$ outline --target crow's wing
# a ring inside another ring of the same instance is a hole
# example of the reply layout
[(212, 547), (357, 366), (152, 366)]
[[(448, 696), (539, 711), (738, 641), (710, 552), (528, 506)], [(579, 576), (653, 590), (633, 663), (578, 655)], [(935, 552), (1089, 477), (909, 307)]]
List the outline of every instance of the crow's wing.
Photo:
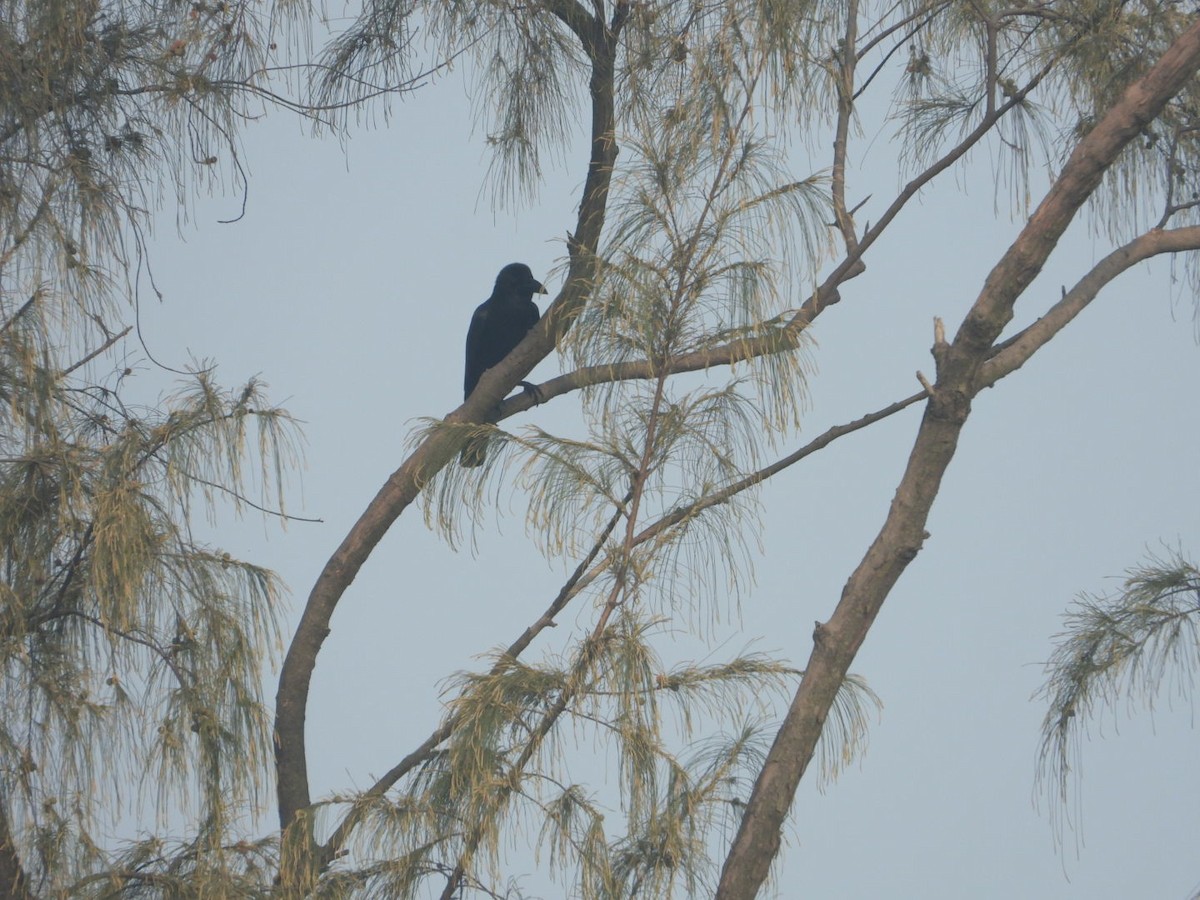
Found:
[(540, 313), (536, 303), (531, 300), (526, 304), (526, 323), (525, 334), (537, 324), (540, 319)]
[(478, 307), (473, 315), (466, 340), (464, 388), (464, 401), (471, 394), (483, 373), (490, 365), (487, 361), (487, 346), (489, 333), (488, 320), (488, 309), (485, 303)]

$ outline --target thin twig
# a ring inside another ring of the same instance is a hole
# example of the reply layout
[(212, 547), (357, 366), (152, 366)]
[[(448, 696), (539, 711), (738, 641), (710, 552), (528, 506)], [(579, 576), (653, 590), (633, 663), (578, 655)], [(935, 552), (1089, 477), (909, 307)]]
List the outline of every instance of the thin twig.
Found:
[(124, 330), (109, 337), (106, 341), (93, 351), (75, 363), (60, 372), (60, 377), (68, 375), (75, 371), (97, 357), (101, 355), (118, 341), (130, 333), (134, 326), (127, 326)]

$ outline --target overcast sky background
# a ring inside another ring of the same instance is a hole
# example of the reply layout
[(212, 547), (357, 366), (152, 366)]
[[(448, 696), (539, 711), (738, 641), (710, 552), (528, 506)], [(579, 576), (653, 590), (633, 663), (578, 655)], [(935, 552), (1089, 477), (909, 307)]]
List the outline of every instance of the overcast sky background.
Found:
[[(1048, 815), (1035, 809), (1035, 757), (1044, 707), (1032, 700), (1064, 609), (1076, 593), (1115, 591), (1122, 571), (1165, 544), (1200, 555), (1200, 418), (1196, 415), (1200, 361), (1189, 296), (1161, 263), (1127, 273), (1023, 369), (978, 398), (930, 520), (930, 540), (895, 588), (854, 666), (886, 704), (864, 757), (821, 794), (810, 774), (799, 791), (778, 882), (781, 897), (1182, 898), (1199, 889), (1200, 781), (1192, 705), (1184, 698), (1108, 722), (1083, 749), (1083, 845), (1057, 853)], [(556, 291), (562, 282), (550, 276), (572, 223), (585, 155), (581, 140), (546, 180), (536, 204), (516, 212), (493, 212), (483, 189), (489, 157), (461, 82), (453, 77), (400, 104), (387, 128), (355, 130), (348, 141), (312, 140), (299, 122), (277, 111), (246, 131), (244, 160), (251, 174), (246, 216), (235, 224), (217, 224), (240, 211), (236, 196), (201, 201), (179, 241), (173, 208), (163, 211), (151, 254), (162, 303), (143, 292), (142, 331), (155, 356), (176, 367), (193, 357), (215, 360), (227, 386), (261, 374), (276, 399), (304, 422), (308, 466), (292, 490), (290, 512), (323, 519), (321, 524), (219, 521), (214, 538), (228, 551), (275, 568), (292, 589), (286, 640), (320, 568), (387, 476), (403, 461), (404, 440), (418, 417), (445, 415), (461, 402), (462, 346), (469, 318), (503, 264), (523, 260)], [(544, 609), (565, 576), (536, 553), (515, 502), (478, 533), (477, 551), (450, 548), (428, 532), (416, 507), (406, 510), (343, 598), (318, 663), (308, 712), (309, 770), (315, 797), (371, 783), (438, 725), (442, 679), (481, 664), (473, 656), (513, 639)], [(931, 375), (932, 318), (941, 315), (953, 331), (1020, 224), (996, 213), (994, 179), (985, 153), (913, 202), (813, 331), (811, 407), (795, 448), (825, 430), (915, 392), (917, 368)], [(908, 455), (921, 411), (915, 408), (837, 443), (770, 481), (763, 492), (762, 550), (739, 618), (715, 630), (713, 660), (749, 648), (805, 663), (814, 621), (827, 619), (848, 575), (878, 531)], [(1018, 307), (1018, 326), (1034, 319), (1110, 247), (1076, 227)], [(893, 145), (867, 124), (852, 153), (851, 203), (873, 193), (858, 221), (876, 218), (898, 187)], [(548, 428), (575, 421), (575, 397), (566, 396), (505, 423)], [(828, 163), (824, 145), (814, 162), (798, 149), (792, 176), (803, 177)], [(663, 639), (666, 662), (696, 657), (695, 644)], [(543, 381), (561, 371), (553, 355), (532, 376)], [(560, 633), (588, 619), (585, 611), (564, 614)], [(533, 861), (517, 859), (512, 872), (533, 872)]]

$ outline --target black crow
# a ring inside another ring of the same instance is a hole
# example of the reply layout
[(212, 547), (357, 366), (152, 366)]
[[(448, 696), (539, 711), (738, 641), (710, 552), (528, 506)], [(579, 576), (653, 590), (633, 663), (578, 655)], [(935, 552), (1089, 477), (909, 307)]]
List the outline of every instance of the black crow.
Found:
[[(504, 359), (539, 320), (540, 313), (532, 298), (535, 293), (547, 294), (545, 287), (534, 278), (529, 267), (521, 263), (511, 263), (498, 273), (491, 296), (477, 308), (472, 318), (466, 341), (464, 400), (469, 397), (484, 372)], [(460, 465), (474, 468), (484, 463), (486, 441), (471, 441), (460, 451)], [(535, 388), (527, 382), (520, 383), (527, 392), (536, 392)]]

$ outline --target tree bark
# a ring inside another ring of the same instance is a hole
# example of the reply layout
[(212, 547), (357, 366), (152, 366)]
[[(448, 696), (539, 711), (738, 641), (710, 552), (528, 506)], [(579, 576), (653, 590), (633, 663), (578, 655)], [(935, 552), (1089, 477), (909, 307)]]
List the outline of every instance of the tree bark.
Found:
[[(312, 589), (284, 661), (276, 697), (275, 740), (278, 811), (284, 838), (283, 878), (302, 878), (314, 863), (300, 859), (297, 853), (310, 855), (314, 845), (304, 813), (311, 804), (305, 741), (306, 706), (316, 658), (330, 631), (330, 620), (340, 599), (382, 537), (441, 467), (458, 455), (458, 437), (441, 430), (428, 437), (388, 479), (323, 568)], [(542, 320), (504, 362), (485, 372), (471, 399), (445, 418), (450, 422), (484, 422), (512, 387), (554, 348), (558, 334), (568, 328), (590, 294), (617, 148), (615, 139), (614, 70), (616, 40), (628, 8), (618, 2), (611, 25), (606, 25), (572, 0), (547, 0), (544, 6), (577, 34), (591, 60), (592, 139), (590, 156), (575, 234), (569, 237), (570, 266), (565, 286)]]
[(1137, 135), (1200, 68), (1200, 24), (1199, 20), (1186, 30), (1143, 77), (1134, 82), (1088, 135), (1081, 140), (1048, 193), (1019, 236), (985, 280), (985, 285), (949, 346), (939, 338), (933, 349), (939, 372), (904, 473), (882, 529), (843, 589), (841, 599), (829, 621), (816, 627), (812, 652), (804, 675), (759, 776), (723, 868), (716, 896), (720, 900), (748, 900), (758, 894), (780, 845), (783, 825), (799, 782), (811, 760), (824, 723), (838, 689), (889, 592), (924, 543), (927, 518), (970, 411), (972, 399), (985, 384), (977, 377), (1002, 329), (1012, 316), (1014, 303), (1033, 280), (1073, 218), (1127, 143)]

